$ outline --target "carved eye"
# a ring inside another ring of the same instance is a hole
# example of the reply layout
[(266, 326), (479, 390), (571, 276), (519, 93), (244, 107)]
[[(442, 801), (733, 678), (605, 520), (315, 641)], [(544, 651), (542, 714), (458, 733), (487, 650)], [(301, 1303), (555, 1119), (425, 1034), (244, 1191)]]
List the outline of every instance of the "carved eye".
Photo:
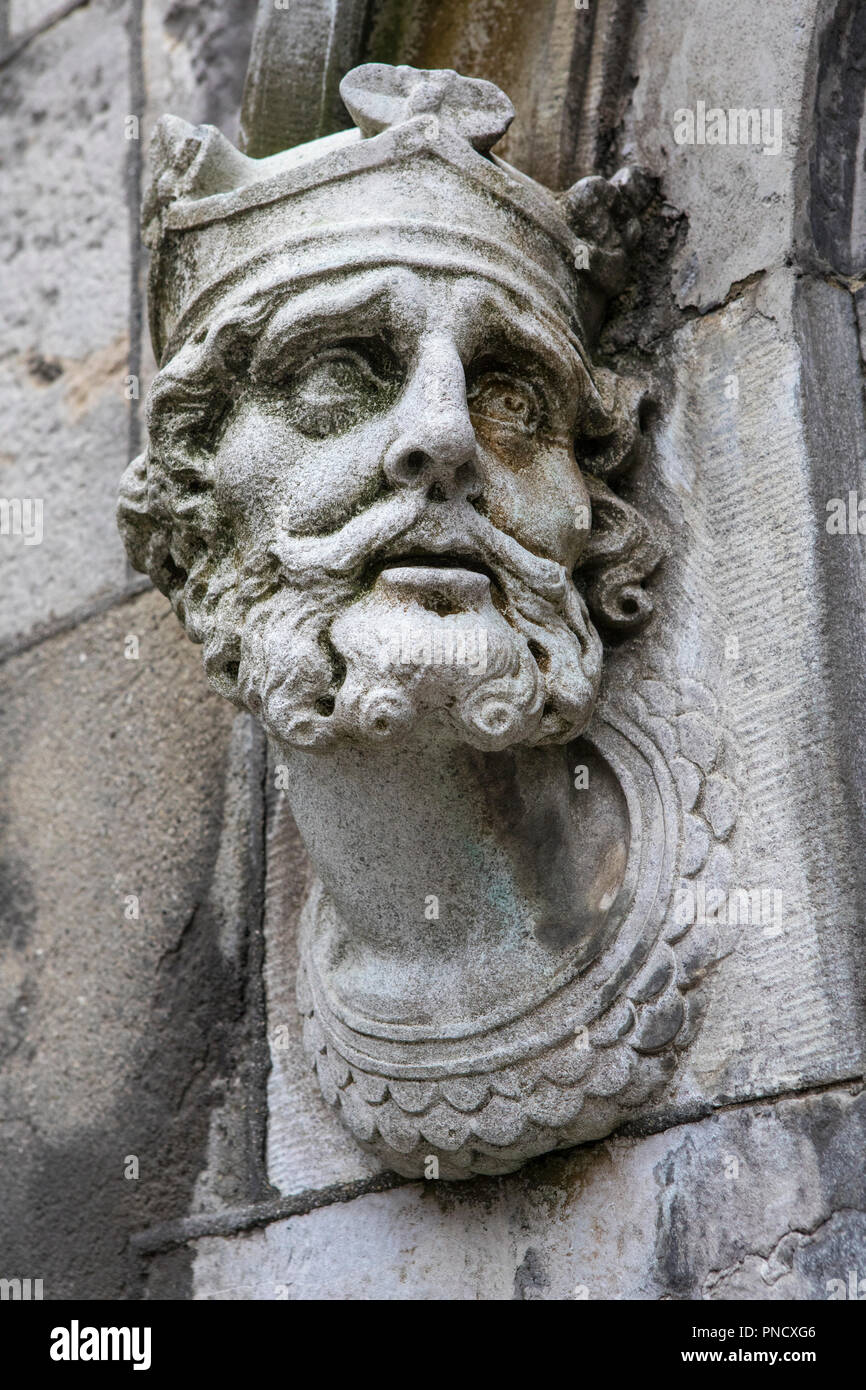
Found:
[(484, 372), (473, 381), (467, 393), (470, 412), (474, 420), (480, 423), (518, 431), (524, 435), (534, 433), (539, 420), (540, 412), (538, 396), (533, 384), (504, 371), (490, 370)]
[(391, 395), (388, 367), (374, 361), (373, 351), (369, 348), (346, 344), (340, 344), (315, 354), (285, 382), (294, 425), (303, 432), (320, 437), (345, 432), (382, 406), (383, 400)]

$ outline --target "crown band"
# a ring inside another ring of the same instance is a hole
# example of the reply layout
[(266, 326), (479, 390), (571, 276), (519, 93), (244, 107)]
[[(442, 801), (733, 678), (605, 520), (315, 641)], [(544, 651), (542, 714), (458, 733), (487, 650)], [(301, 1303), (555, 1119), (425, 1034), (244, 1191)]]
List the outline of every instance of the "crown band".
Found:
[[(233, 289), (246, 285), (245, 300), (287, 283), (300, 286), (323, 276), (347, 275), (391, 264), (442, 272), (483, 277), (531, 305), (532, 311), (565, 336), (586, 363), (575, 299), (536, 263), (513, 255), (508, 247), (473, 233), (415, 222), (384, 221), (375, 224), (362, 222), (311, 233), (257, 249), (252, 255), (232, 266), (230, 273), (208, 282), (186, 307), (160, 357), (164, 363), (194, 334), (221, 298), (230, 297)], [(369, 244), (386, 236), (390, 239), (384, 247)]]

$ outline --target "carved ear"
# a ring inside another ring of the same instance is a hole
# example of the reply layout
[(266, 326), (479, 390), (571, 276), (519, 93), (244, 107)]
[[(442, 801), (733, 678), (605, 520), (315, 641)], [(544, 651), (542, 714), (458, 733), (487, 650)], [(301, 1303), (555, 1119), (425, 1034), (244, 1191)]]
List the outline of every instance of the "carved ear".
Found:
[(657, 190), (659, 180), (647, 170), (628, 165), (608, 180), (598, 176), (586, 176), (557, 197), (572, 230), (586, 245), (588, 254), (585, 271), (598, 289), (608, 296), (619, 294), (625, 286), (629, 254), (642, 235), (641, 217)]
[(644, 585), (664, 557), (664, 547), (651, 533), (649, 525), (636, 509), (614, 494), (600, 478), (585, 475), (592, 506), (592, 529), (587, 547), (579, 564), (579, 572), (586, 576), (585, 593), (588, 607), (593, 618), (599, 625), (620, 633), (633, 632), (647, 621), (653, 611), (653, 599)]
[(642, 429), (647, 410), (652, 407), (652, 399), (644, 383), (636, 378), (621, 375), (597, 366), (592, 372), (597, 395), (590, 403), (583, 425), (582, 436), (575, 443), (581, 468), (604, 480), (614, 479), (632, 467), (638, 460), (642, 438)]

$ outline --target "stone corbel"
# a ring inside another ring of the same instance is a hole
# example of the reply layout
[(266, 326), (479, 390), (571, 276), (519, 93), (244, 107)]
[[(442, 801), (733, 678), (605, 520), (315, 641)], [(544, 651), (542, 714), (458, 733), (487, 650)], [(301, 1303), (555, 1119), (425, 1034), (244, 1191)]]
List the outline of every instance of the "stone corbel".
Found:
[(605, 1135), (663, 1089), (700, 1020), (700, 983), (726, 948), (710, 915), (694, 911), (694, 879), (726, 889), (737, 798), (728, 747), (710, 691), (669, 674), (648, 648), (632, 667), (604, 655), (643, 642), (663, 541), (619, 489), (640, 462), (646, 386), (593, 360), (607, 301), (623, 289), (654, 183), (638, 169), (583, 180), (556, 196), (492, 153), (514, 115), (509, 100), (490, 82), (371, 63), (350, 72), (340, 88), (355, 128), (257, 160), (238, 152), (215, 130), (164, 117), (157, 134), (144, 225), (152, 253), (149, 317), (159, 368), (148, 403), (148, 447), (124, 475), (118, 518), (131, 559), (171, 600), (218, 691), (260, 718), (288, 775), (288, 798), (316, 874), (301, 920), (299, 999), (308, 1053), (324, 1092), (363, 1145), (400, 1173), (421, 1176), (433, 1156), (443, 1178), (507, 1172), (535, 1154)]

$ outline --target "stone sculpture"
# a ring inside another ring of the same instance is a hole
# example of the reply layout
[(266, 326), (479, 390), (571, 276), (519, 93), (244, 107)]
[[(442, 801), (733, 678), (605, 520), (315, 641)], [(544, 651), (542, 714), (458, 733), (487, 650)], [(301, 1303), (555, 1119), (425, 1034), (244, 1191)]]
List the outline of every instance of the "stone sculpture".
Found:
[(147, 450), (124, 475), (118, 519), (132, 560), (171, 600), (218, 691), (260, 717), (287, 772), (290, 803), (317, 875), (301, 921), (299, 1006), (321, 1087), (363, 1144), (400, 1173), (422, 1175), (433, 1157), (443, 1178), (509, 1171), (535, 1153), (605, 1135), (664, 1085), (696, 1023), (696, 988), (719, 949), (712, 930), (674, 910), (697, 844), (717, 844), (722, 866), (734, 812), (708, 822), (693, 810), (712, 779), (717, 804), (734, 804), (709, 695), (689, 682), (674, 691), (646, 657), (639, 688), (602, 690), (602, 635), (636, 633), (653, 609), (647, 585), (663, 550), (643, 519), (614, 489), (639, 456), (644, 387), (591, 359), (608, 296), (620, 291), (653, 184), (640, 170), (584, 180), (554, 196), (491, 153), (514, 113), (496, 86), (455, 74), (369, 64), (348, 74), (340, 90), (356, 128), (257, 161), (240, 154), (216, 130), (165, 117), (157, 129), (144, 223), (152, 255), (148, 305), (159, 370), (149, 397)]

